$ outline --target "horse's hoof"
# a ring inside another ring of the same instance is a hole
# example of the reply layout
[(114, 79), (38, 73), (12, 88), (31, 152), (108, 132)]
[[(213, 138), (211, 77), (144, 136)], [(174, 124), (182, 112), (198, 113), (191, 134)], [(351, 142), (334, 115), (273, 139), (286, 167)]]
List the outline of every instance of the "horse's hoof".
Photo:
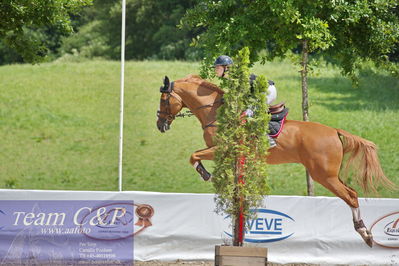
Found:
[(366, 231), (367, 235), (367, 237), (368, 238), (364, 239), (367, 245), (371, 248), (373, 247), (373, 237), (370, 231), (368, 230)]
[(361, 236), (367, 245), (371, 248), (372, 248), (373, 244), (373, 237), (370, 231), (368, 230), (364, 227), (363, 228), (359, 228), (357, 231)]

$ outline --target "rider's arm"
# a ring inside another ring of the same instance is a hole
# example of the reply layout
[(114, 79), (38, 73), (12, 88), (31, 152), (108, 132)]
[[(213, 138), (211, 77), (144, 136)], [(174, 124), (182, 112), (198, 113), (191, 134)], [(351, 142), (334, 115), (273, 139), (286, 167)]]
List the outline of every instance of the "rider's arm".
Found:
[[(276, 101), (277, 95), (277, 90), (273, 81), (270, 80), (268, 81), (269, 85), (267, 93), (267, 98), (266, 100), (268, 105), (270, 105), (275, 99)], [(250, 106), (247, 110), (244, 111), (243, 115), (248, 116), (246, 117), (251, 117), (254, 115), (254, 111), (253, 111)], [(252, 78), (254, 75), (251, 75), (251, 79)]]
[(277, 97), (277, 90), (274, 84), (274, 82), (269, 80), (268, 94), (267, 97), (267, 104), (270, 105)]

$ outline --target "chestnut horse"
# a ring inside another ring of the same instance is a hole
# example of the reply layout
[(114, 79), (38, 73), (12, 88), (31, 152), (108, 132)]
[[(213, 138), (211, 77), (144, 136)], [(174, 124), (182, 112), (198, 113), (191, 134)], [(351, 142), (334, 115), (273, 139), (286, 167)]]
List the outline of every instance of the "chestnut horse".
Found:
[[(277, 139), (277, 146), (269, 150), (265, 160), (268, 164), (299, 163), (305, 166), (314, 180), (325, 187), (347, 203), (351, 207), (355, 229), (371, 248), (374, 240), (371, 233), (361, 220), (357, 192), (343, 183), (339, 177), (341, 166), (345, 152), (350, 154), (346, 166), (356, 165), (356, 179), (364, 191), (375, 190), (376, 184), (381, 183), (393, 189), (394, 184), (385, 177), (378, 159), (375, 144), (369, 141), (340, 129), (332, 128), (318, 123), (290, 120), (286, 120), (284, 128)], [(217, 108), (222, 104), (223, 91), (215, 85), (202, 79), (195, 75), (190, 75), (185, 78), (171, 82), (166, 76), (161, 91), (160, 107), (158, 114), (157, 127), (162, 133), (168, 130), (171, 124), (182, 108), (188, 108), (199, 120), (203, 129), (203, 135), (207, 148), (196, 151), (191, 155), (190, 162), (200, 174), (205, 181), (209, 180), (211, 176), (201, 164), (201, 160), (213, 160), (216, 147), (212, 140), (217, 128), (215, 124)]]

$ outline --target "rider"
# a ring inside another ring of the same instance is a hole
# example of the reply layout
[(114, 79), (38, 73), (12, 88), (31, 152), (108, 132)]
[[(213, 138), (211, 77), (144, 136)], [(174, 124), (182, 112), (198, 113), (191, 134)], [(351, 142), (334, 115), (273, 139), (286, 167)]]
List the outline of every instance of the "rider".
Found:
[[(217, 58), (214, 63), (214, 67), (216, 76), (222, 78), (226, 78), (228, 77), (229, 67), (233, 64), (233, 60), (228, 56), (226, 55), (222, 55), (218, 57)], [(268, 92), (267, 99), (267, 104), (270, 105), (277, 97), (277, 91), (275, 85), (274, 87), (274, 82), (270, 81), (269, 82)], [(268, 134), (269, 143), (270, 148), (274, 148), (277, 145), (274, 139)], [(250, 79), (251, 88), (253, 86), (253, 82), (256, 78), (255, 74), (251, 74)], [(251, 116), (253, 115), (253, 111), (249, 109), (246, 110), (246, 114), (247, 116)]]

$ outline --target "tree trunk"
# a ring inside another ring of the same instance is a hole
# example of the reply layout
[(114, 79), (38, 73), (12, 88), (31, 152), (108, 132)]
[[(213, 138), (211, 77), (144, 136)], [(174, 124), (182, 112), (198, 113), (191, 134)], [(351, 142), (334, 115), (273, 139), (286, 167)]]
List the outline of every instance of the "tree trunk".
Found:
[[(301, 70), (302, 84), (302, 107), (303, 121), (309, 121), (309, 113), (308, 92), (308, 83), (307, 79), (308, 67), (308, 57), (309, 53), (308, 48), (308, 42), (307, 40), (303, 40), (302, 45), (302, 55), (301, 66), (302, 66)], [(307, 190), (308, 196), (313, 196), (314, 194), (314, 186), (313, 181), (307, 170), (306, 169)]]

